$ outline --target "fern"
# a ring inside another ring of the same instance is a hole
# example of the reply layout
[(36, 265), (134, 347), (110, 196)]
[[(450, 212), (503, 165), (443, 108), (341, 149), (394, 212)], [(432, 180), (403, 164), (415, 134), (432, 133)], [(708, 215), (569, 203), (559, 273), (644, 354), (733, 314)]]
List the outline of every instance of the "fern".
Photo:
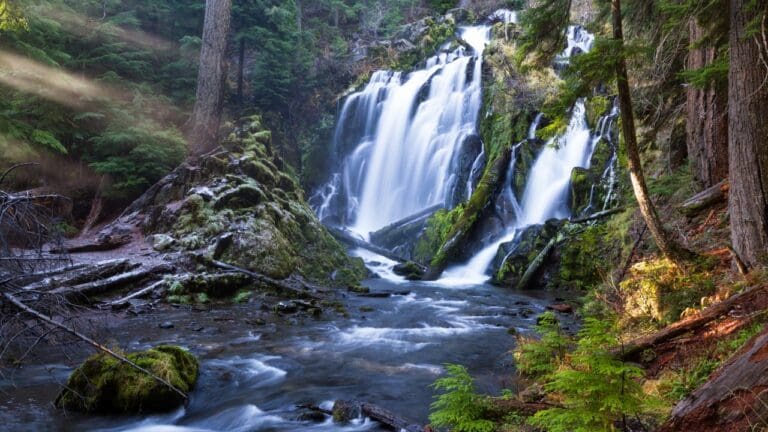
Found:
[(643, 392), (638, 380), (643, 374), (641, 369), (618, 360), (610, 350), (619, 342), (613, 323), (587, 318), (579, 335), (577, 346), (570, 359), (569, 365), (563, 367), (553, 374), (551, 382), (545, 386), (546, 390), (553, 393), (562, 400), (563, 407), (550, 409), (539, 412), (528, 420), (531, 425), (553, 432), (593, 432), (614, 430), (614, 424), (627, 416), (634, 416), (645, 410), (647, 397)]
[(539, 317), (535, 330), (541, 336), (541, 340), (531, 340), (519, 338), (517, 347), (514, 354), (518, 371), (526, 375), (533, 377), (547, 376), (554, 372), (564, 355), (569, 339), (563, 334), (558, 321), (553, 312), (546, 312)]
[(446, 368), (448, 376), (436, 380), (432, 387), (445, 393), (436, 397), (436, 401), (431, 404), (432, 413), (429, 418), (433, 425), (439, 427), (448, 427), (455, 432), (492, 432), (495, 427), (495, 423), (481, 418), (484, 411), (483, 398), (475, 392), (473, 381), (466, 368), (460, 365), (448, 364)]

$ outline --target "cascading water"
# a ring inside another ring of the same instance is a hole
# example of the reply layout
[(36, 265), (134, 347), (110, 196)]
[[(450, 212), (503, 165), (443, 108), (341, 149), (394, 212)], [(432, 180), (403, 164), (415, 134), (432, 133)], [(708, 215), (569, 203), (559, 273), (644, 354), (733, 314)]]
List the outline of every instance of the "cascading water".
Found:
[[(451, 52), (444, 52), (427, 60), (426, 67), (405, 76), (400, 72), (377, 71), (363, 90), (350, 96), (342, 108), (334, 137), (336, 152), (348, 154), (342, 164), (342, 170), (310, 200), (322, 221), (345, 225), (362, 236), (424, 209), (438, 205), (450, 206), (472, 194), (474, 180), (484, 167), (485, 159), (477, 133), (478, 114), (482, 103), (482, 55), (490, 36), (490, 26), (481, 25), (461, 28), (460, 37), (472, 50), (460, 46)], [(511, 22), (517, 14), (501, 10), (496, 20)]]
[[(596, 144), (607, 133), (602, 129), (609, 121), (601, 118), (601, 130), (593, 137), (587, 122), (584, 101), (580, 99), (573, 108), (569, 125), (564, 135), (551, 140), (543, 147), (530, 171), (519, 207), (514, 208), (515, 222), (506, 232), (481, 250), (465, 264), (447, 270), (438, 283), (446, 285), (468, 285), (482, 283), (488, 280), (487, 271), (496, 256), (501, 245), (513, 240), (522, 227), (543, 223), (549, 219), (564, 219), (569, 217), (568, 196), (572, 170), (577, 167), (588, 168), (589, 161)], [(567, 59), (576, 54), (587, 51), (591, 48), (594, 37), (581, 28), (575, 26), (568, 29), (568, 46), (559, 58)], [(529, 139), (533, 139), (542, 116), (537, 116), (531, 127)], [(515, 147), (507, 178), (509, 182), (516, 162), (516, 148)], [(510, 184), (503, 193), (511, 196), (510, 201), (516, 203)]]

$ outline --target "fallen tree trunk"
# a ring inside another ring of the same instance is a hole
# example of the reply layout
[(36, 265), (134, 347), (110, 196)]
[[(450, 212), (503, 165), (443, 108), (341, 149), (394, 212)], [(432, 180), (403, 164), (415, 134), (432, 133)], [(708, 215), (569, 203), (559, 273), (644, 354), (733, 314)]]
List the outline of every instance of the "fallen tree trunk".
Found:
[(59, 273), (30, 284), (26, 284), (22, 289), (30, 291), (45, 291), (62, 287), (73, 286), (95, 281), (106, 279), (115, 275), (131, 271), (140, 266), (138, 263), (132, 263), (126, 259), (118, 259), (98, 262), (92, 265), (76, 266), (70, 268), (70, 270), (64, 269)]
[(547, 257), (551, 252), (557, 243), (557, 235), (555, 235), (547, 244), (544, 248), (530, 264), (516, 286), (516, 290), (523, 290), (528, 286), (533, 278), (544, 263)]
[(51, 249), (51, 253), (80, 253), (106, 251), (117, 249), (131, 242), (133, 237), (129, 234), (123, 234), (119, 235), (113, 235), (101, 236), (95, 240), (75, 242), (65, 245), (60, 248), (55, 248)]
[(300, 283), (296, 280), (296, 285), (300, 285), (302, 287), (292, 286), (288, 283), (271, 278), (265, 275), (261, 274), (239, 267), (219, 261), (213, 260), (206, 260), (211, 265), (223, 269), (241, 273), (246, 275), (257, 281), (277, 289), (305, 299), (317, 299), (309, 293), (313, 287), (305, 283)]
[(757, 430), (758, 425), (764, 427), (768, 424), (768, 328), (747, 343), (741, 352), (716, 371), (708, 381), (683, 400), (673, 409), (670, 419), (660, 428), (659, 432), (687, 431), (708, 432), (721, 432)]
[(579, 224), (588, 222), (596, 220), (624, 211), (626, 209), (623, 207), (616, 207), (616, 208), (605, 210), (591, 214), (591, 215), (581, 218), (573, 219), (569, 221), (574, 224)]
[(347, 231), (332, 227), (327, 227), (330, 233), (338, 240), (348, 245), (365, 249), (390, 259), (399, 263), (405, 263), (409, 261), (399, 256), (384, 248), (372, 244), (362, 239), (356, 237)]
[(3, 296), (12, 304), (17, 308), (39, 320), (57, 328), (61, 329), (85, 342), (99, 350), (104, 352), (118, 360), (136, 369), (150, 377), (154, 380), (166, 386), (182, 397), (184, 401), (188, 400), (188, 395), (176, 387), (166, 380), (156, 375), (119, 354), (102, 345), (72, 328), (62, 323), (56, 321), (52, 318), (41, 313), (31, 308), (10, 293), (4, 293)]
[(368, 417), (382, 424), (395, 431), (418, 432), (422, 432), (425, 430), (424, 426), (416, 424), (397, 415), (379, 406), (365, 402), (337, 400), (334, 404), (332, 411), (334, 420), (342, 422), (346, 422), (361, 417)]
[(161, 286), (166, 283), (164, 280), (160, 280), (153, 283), (146, 287), (139, 290), (119, 299), (106, 303), (105, 306), (112, 307), (116, 307), (136, 298), (141, 297), (150, 293), (157, 289)]
[(680, 205), (679, 209), (685, 216), (693, 216), (711, 206), (725, 201), (727, 197), (727, 193), (729, 186), (727, 180), (724, 180), (719, 183), (695, 195), (684, 202)]
[(136, 283), (161, 276), (174, 271), (174, 267), (168, 264), (160, 264), (149, 268), (135, 270), (125, 273), (121, 273), (108, 278), (73, 286), (67, 286), (55, 289), (49, 292), (52, 294), (59, 295), (71, 301), (87, 303), (91, 301), (91, 297), (105, 293), (127, 285), (131, 283)]
[(748, 305), (757, 301), (760, 297), (768, 295), (768, 286), (758, 286), (733, 296), (700, 312), (698, 315), (675, 323), (654, 334), (639, 338), (625, 344), (623, 351), (615, 353), (625, 359), (629, 359), (646, 349), (652, 348), (657, 345), (702, 327), (715, 320), (727, 314), (736, 307), (743, 304)]

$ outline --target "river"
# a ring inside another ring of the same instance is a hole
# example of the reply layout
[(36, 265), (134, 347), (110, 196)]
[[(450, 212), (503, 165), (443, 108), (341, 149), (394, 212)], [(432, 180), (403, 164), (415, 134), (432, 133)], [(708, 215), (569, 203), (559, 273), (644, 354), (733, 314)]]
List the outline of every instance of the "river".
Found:
[[(541, 292), (519, 292), (484, 284), (461, 287), (444, 287), (423, 282), (402, 282), (388, 273), (386, 259), (366, 256), (370, 265), (385, 277), (365, 281), (372, 293), (397, 293), (388, 297), (367, 297), (351, 294), (345, 301), (350, 317), (329, 311), (319, 318), (296, 319), (289, 315), (274, 316), (275, 320), (260, 326), (254, 319), (264, 314), (257, 303), (195, 311), (188, 308), (168, 309), (111, 322), (107, 335), (129, 351), (145, 349), (158, 344), (177, 344), (189, 349), (202, 361), (200, 379), (187, 407), (171, 413), (146, 417), (86, 416), (54, 409), (51, 402), (73, 368), (55, 362), (23, 367), (0, 382), (0, 420), (7, 431), (93, 431), (336, 431), (381, 430), (377, 424), (364, 420), (342, 427), (328, 419), (302, 419), (301, 404), (330, 405), (335, 399), (356, 399), (373, 402), (414, 421), (426, 423), (434, 392), (430, 386), (443, 372), (444, 363), (463, 363), (477, 380), (478, 391), (498, 394), (504, 386), (514, 386), (514, 367), (510, 351), (516, 340), (508, 330), (529, 331), (552, 298)], [(161, 330), (157, 323), (171, 321), (175, 327)]]

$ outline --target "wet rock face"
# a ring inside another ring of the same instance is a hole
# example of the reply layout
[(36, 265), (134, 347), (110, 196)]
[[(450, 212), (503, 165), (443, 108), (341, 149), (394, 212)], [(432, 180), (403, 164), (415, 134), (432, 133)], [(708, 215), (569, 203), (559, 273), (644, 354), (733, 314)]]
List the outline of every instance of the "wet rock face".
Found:
[[(183, 403), (183, 398), (173, 390), (134, 368), (104, 353), (100, 353), (89, 358), (78, 368), (70, 376), (64, 389), (56, 399), (56, 406), (68, 410), (93, 413), (122, 413), (129, 414), (167, 411), (176, 408)], [(176, 346), (159, 346), (149, 350), (125, 355), (128, 359), (170, 383), (184, 393), (192, 390), (198, 378), (199, 364), (193, 355)]]

